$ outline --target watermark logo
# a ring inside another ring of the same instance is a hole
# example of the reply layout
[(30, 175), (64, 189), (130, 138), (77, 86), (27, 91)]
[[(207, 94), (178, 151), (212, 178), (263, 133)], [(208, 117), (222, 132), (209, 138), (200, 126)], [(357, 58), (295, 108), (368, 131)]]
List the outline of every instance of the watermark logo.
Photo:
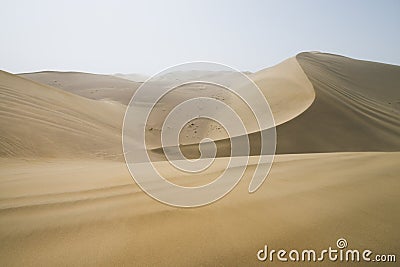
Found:
[(347, 243), (346, 239), (342, 238), (339, 238), (336, 243), (336, 244), (339, 249), (343, 249), (347, 247), (348, 244)]
[[(250, 193), (255, 192), (261, 185), (267, 176), (273, 161), (276, 145), (276, 135), (273, 115), (262, 91), (244, 74), (225, 65), (207, 62), (194, 62), (178, 65), (164, 70), (143, 83), (134, 94), (126, 110), (123, 127), (123, 147), (126, 164), (133, 178), (143, 191), (160, 202), (177, 207), (197, 207), (211, 203), (223, 197), (235, 187), (242, 177), (248, 165), (251, 149), (248, 134), (253, 133), (259, 134), (255, 155), (260, 155), (257, 159), (256, 166), (248, 189)], [(170, 166), (184, 175), (191, 174), (200, 174), (217, 162), (216, 158), (221, 156), (229, 159), (221, 174), (210, 183), (199, 186), (183, 186), (173, 183), (164, 177), (157, 163), (157, 155), (162, 157)]]
[(339, 238), (336, 243), (336, 247), (329, 247), (320, 251), (312, 249), (297, 250), (295, 249), (287, 250), (283, 249), (277, 250), (273, 249), (269, 249), (267, 244), (262, 249), (257, 252), (257, 259), (260, 261), (266, 261), (275, 262), (273, 261), (284, 262), (290, 261), (295, 262), (321, 262), (325, 261), (338, 262), (388, 262), (396, 262), (396, 254), (374, 254), (370, 249), (361, 250), (348, 248), (347, 240), (343, 238)]

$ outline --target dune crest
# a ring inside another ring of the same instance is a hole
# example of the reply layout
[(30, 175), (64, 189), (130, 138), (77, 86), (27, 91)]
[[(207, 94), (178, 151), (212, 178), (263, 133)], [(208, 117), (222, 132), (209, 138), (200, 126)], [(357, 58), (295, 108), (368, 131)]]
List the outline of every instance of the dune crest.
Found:
[(295, 58), (294, 57), (286, 60), (277, 65), (257, 72), (248, 76), (254, 81), (263, 93), (267, 100), (274, 116), (275, 124), (279, 125), (296, 117), (306, 110), (312, 103), (315, 97), (315, 93), (312, 85), (308, 78)]
[(353, 151), (400, 151), (400, 145), (400, 67), (386, 64), (357, 60), (336, 55), (320, 53), (301, 53), (296, 57), (301, 66), (315, 89), (316, 97), (312, 105), (299, 116), (277, 127), (278, 141), (278, 153), (301, 153), (324, 152)]

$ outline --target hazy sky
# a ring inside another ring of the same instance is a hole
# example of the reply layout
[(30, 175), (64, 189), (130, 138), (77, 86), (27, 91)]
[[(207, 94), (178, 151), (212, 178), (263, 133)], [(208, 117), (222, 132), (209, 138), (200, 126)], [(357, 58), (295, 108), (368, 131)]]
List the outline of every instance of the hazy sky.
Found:
[(237, 69), (255, 71), (275, 64), (302, 51), (314, 50), (331, 52), (357, 58), (400, 65), (400, 1), (352, 1), (324, 1), (320, 0), (308, 1), (211, 1), (200, 0), (196, 1), (83, 1), (20, 1), (16, 0), (6, 1), (0, 0), (0, 68), (10, 72), (26, 72), (44, 70), (70, 70), (100, 73), (139, 73), (152, 74), (172, 65), (195, 60), (213, 61), (229, 65)]

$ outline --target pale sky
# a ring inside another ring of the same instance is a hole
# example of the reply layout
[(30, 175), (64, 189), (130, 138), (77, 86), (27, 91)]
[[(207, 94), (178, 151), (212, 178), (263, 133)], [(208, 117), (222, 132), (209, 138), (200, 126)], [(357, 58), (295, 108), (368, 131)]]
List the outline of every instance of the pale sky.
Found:
[(311, 51), (315, 50), (344, 55), (356, 58), (400, 65), (400, 1), (370, 1), (366, 0), (328, 1), (317, 0), (311, 1), (220, 1), (216, 0), (180, 1), (70, 1), (38, 1), (0, 0), (0, 69), (14, 73), (47, 70), (80, 71), (96, 73), (139, 73), (151, 75), (172, 65), (192, 61), (208, 61), (217, 62), (245, 71), (256, 71), (273, 65), (302, 51)]

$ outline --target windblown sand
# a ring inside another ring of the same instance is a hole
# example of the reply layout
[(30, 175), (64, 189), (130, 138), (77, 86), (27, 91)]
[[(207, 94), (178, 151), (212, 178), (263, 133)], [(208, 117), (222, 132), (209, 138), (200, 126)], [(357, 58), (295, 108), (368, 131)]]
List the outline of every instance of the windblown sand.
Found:
[[(356, 60), (322, 53), (303, 53), (274, 67), (248, 75), (259, 85), (269, 102), (277, 123), (278, 153), (267, 180), (255, 194), (249, 194), (247, 190), (257, 157), (252, 157), (245, 174), (238, 186), (223, 199), (205, 207), (189, 209), (174, 208), (157, 202), (140, 190), (131, 177), (123, 160), (121, 144), (121, 127), (126, 104), (136, 88), (132, 85), (120, 90), (100, 89), (109, 80), (108, 88), (112, 88), (115, 77), (80, 74), (80, 79), (75, 80), (58, 73), (45, 73), (45, 81), (75, 81), (74, 85), (56, 88), (26, 79), (38, 79), (38, 74), (26, 74), (21, 77), (0, 71), (0, 265), (5, 266), (49, 266), (60, 265), (89, 266), (134, 265), (189, 266), (196, 265), (249, 266), (258, 265), (256, 253), (266, 245), (275, 249), (311, 249), (320, 250), (335, 246), (338, 238), (345, 237), (352, 248), (369, 249), (377, 253), (399, 254), (400, 200), (398, 194), (400, 187), (400, 137), (399, 107), (400, 67)], [(227, 160), (224, 156), (227, 140), (222, 139), (216, 143), (222, 151), (212, 168), (200, 176), (186, 176), (172, 171), (166, 173), (169, 180), (189, 186), (210, 181), (223, 170)], [(206, 133), (199, 131), (198, 135), (191, 135), (183, 141), (187, 144), (193, 144)], [(256, 133), (249, 135), (253, 146), (258, 147)], [(156, 165), (162, 169), (166, 168), (167, 162), (157, 161)], [(153, 124), (156, 129), (162, 119), (154, 117)], [(303, 264), (286, 262), (281, 265), (299, 266)], [(341, 262), (327, 263), (331, 266), (339, 266)]]

